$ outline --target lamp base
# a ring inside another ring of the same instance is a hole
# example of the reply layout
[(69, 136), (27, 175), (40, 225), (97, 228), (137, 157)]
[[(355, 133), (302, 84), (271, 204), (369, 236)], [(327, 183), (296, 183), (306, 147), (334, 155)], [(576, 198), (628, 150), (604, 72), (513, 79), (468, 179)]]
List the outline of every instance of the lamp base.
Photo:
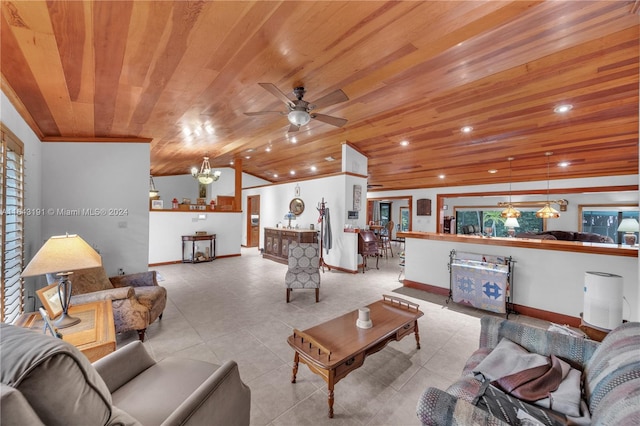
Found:
[(58, 328), (66, 328), (72, 326), (81, 322), (81, 319), (79, 318), (68, 315), (63, 312), (59, 318), (53, 322), (54, 326)]
[(632, 246), (636, 244), (636, 235), (633, 233), (625, 233), (624, 236), (624, 240), (626, 245), (628, 245)]

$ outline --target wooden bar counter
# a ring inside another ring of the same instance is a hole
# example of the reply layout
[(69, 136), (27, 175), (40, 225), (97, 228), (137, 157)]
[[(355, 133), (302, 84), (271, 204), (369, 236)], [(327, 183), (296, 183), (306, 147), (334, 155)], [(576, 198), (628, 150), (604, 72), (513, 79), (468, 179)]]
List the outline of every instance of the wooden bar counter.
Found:
[(640, 302), (638, 274), (638, 248), (623, 245), (551, 240), (475, 236), (421, 232), (398, 232), (398, 237), (405, 238), (405, 273), (404, 286), (417, 288), (448, 296), (450, 287), (449, 258), (451, 251), (510, 257), (515, 261), (512, 299), (519, 313), (577, 327), (580, 323), (580, 315), (584, 308), (584, 280), (586, 272), (595, 271), (615, 274), (623, 277), (623, 293), (626, 301), (623, 306), (623, 318), (630, 321), (640, 321)]

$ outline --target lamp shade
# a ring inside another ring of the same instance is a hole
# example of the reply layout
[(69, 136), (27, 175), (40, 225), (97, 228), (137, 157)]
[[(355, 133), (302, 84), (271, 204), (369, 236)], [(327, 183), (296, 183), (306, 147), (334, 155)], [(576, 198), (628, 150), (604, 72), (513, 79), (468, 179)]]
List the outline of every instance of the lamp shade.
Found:
[(516, 218), (521, 216), (521, 212), (516, 209), (510, 204), (509, 203), (508, 207), (501, 212), (501, 216), (504, 218)]
[(552, 207), (551, 207), (549, 203), (546, 203), (544, 207), (536, 212), (536, 217), (545, 219), (556, 218), (560, 217), (560, 213)]
[(624, 218), (621, 222), (617, 230), (619, 232), (638, 232), (640, 228), (640, 225), (638, 221), (634, 218)]
[(22, 277), (38, 276), (50, 273), (64, 272), (102, 266), (102, 261), (100, 255), (87, 243), (83, 239), (77, 235), (66, 235), (62, 236), (53, 236), (42, 246), (21, 274)]
[(509, 217), (511, 218), (507, 218), (504, 224), (506, 228), (514, 228), (519, 227), (519, 225), (518, 220), (514, 217)]

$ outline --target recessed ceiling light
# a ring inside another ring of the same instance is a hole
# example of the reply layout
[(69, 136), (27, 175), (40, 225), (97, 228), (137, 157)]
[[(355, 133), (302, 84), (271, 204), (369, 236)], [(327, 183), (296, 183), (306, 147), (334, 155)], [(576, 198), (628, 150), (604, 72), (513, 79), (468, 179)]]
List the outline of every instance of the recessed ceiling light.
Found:
[(555, 113), (565, 113), (569, 111), (573, 108), (573, 105), (569, 104), (563, 104), (555, 107), (554, 110)]
[(271, 151), (271, 147), (269, 146), (265, 148), (266, 152), (270, 152)]
[(558, 163), (558, 166), (561, 167), (567, 167), (571, 164), (570, 163), (565, 161), (566, 162), (562, 162)]
[(324, 160), (331, 162), (331, 161), (335, 161), (335, 158), (331, 157), (333, 156), (329, 156), (324, 158), (326, 159)]
[(314, 172), (317, 170), (316, 166), (312, 166), (310, 167), (311, 171), (315, 171)]
[(473, 127), (469, 126), (465, 126), (461, 128), (461, 131), (464, 133), (470, 133), (473, 129)]
[(487, 171), (489, 172), (487, 173), (494, 174), (498, 172), (499, 171), (495, 169), (491, 169)]
[(245, 156), (245, 160), (246, 158), (247, 160), (251, 158), (251, 156)]
[(297, 173), (293, 170), (291, 170), (290, 173), (290, 175), (294, 175)]
[(409, 142), (405, 140), (404, 140), (400, 142), (400, 145), (403, 146), (408, 146), (409, 144)]
[(234, 161), (230, 161), (229, 165), (230, 163), (230, 165), (234, 165)]
[(295, 137), (293, 137), (290, 139), (292, 143), (296, 144), (297, 142), (297, 138)]
[(442, 174), (438, 176), (440, 179), (444, 179), (446, 177), (444, 176), (446, 175)]
[(278, 174), (274, 173), (273, 176), (275, 178), (279, 177), (278, 176)]

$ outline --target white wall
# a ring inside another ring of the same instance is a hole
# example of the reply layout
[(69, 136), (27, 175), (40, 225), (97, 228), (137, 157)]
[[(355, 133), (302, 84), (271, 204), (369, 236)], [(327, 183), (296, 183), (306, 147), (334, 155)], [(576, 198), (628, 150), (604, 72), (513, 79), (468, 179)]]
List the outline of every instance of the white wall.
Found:
[[(353, 241), (355, 234), (345, 234), (343, 230), (346, 223), (356, 226), (364, 226), (365, 220), (364, 199), (358, 220), (347, 220), (347, 211), (353, 208), (353, 185), (358, 184), (366, 189), (366, 178), (344, 174), (311, 180), (244, 189), (242, 193), (243, 203), (249, 195), (260, 195), (260, 219), (261, 223), (260, 238), (260, 248), (264, 246), (264, 227), (274, 227), (278, 224), (285, 226), (289, 223), (283, 217), (289, 210), (289, 204), (294, 197), (296, 184), (300, 187), (300, 197), (305, 204), (305, 210), (291, 224), (307, 230), (310, 224), (314, 224), (316, 230), (320, 229), (318, 222), (319, 215), (318, 207), (323, 197), (330, 214), (330, 223), (332, 235), (332, 247), (327, 254), (326, 249), (323, 256), (326, 263), (330, 265), (353, 271), (357, 270), (357, 239), (355, 247)], [(246, 223), (246, 208), (243, 212), (243, 223)], [(245, 226), (242, 233), (246, 233)]]
[(182, 235), (194, 235), (196, 231), (204, 231), (210, 234), (216, 234), (216, 256), (240, 255), (241, 223), (241, 214), (230, 212), (201, 213), (160, 211), (156, 212), (151, 211), (149, 215), (149, 264), (175, 262), (182, 261)]
[[(154, 176), (153, 180), (156, 188), (159, 192), (159, 197), (164, 203), (164, 208), (170, 208), (172, 200), (175, 198), (180, 202), (185, 198), (189, 198), (194, 205), (199, 197), (199, 184), (189, 173), (184, 175), (166, 176)], [(226, 196), (235, 194), (235, 170), (231, 168), (215, 168), (222, 172), (219, 180), (207, 185), (207, 202), (219, 195)]]
[(42, 164), (43, 190), (41, 207), (52, 211), (42, 220), (42, 233), (44, 238), (67, 233), (79, 235), (100, 252), (107, 275), (115, 275), (121, 267), (125, 273), (134, 273), (148, 270), (149, 221), (149, 203), (148, 199), (150, 159), (148, 143), (42, 143), (42, 152), (44, 160)]
[(512, 256), (515, 261), (513, 288), (513, 302), (517, 304), (576, 317), (583, 311), (584, 283), (585, 272), (590, 271), (607, 272), (622, 276), (625, 300), (623, 310), (624, 318), (633, 321), (640, 320), (637, 258), (535, 249), (468, 243), (407, 238), (405, 242), (405, 278), (411, 281), (449, 289), (450, 277), (447, 266), (451, 250), (503, 256)]

